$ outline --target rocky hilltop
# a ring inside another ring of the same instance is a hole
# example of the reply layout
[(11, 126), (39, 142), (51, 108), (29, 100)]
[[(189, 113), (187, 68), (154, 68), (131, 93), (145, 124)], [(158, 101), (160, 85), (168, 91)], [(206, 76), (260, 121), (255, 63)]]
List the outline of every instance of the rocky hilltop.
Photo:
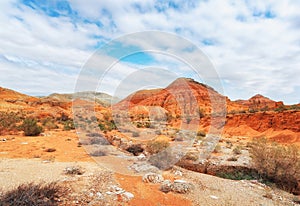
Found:
[(130, 95), (126, 98), (113, 106), (113, 110), (120, 110), (120, 114), (125, 111), (136, 121), (141, 119), (141, 117), (146, 117), (150, 115), (159, 115), (161, 117), (163, 112), (169, 122), (170, 126), (175, 127), (180, 127), (182, 119), (186, 123), (194, 123), (192, 118), (201, 117), (201, 121), (197, 122), (202, 130), (208, 131), (210, 129), (212, 116), (218, 115), (224, 117), (226, 122), (223, 133), (229, 135), (257, 137), (255, 136), (268, 136), (281, 141), (292, 142), (296, 142), (300, 141), (300, 113), (298, 105), (288, 106), (283, 104), (283, 102), (277, 102), (258, 94), (247, 100), (242, 100), (232, 101), (227, 97), (220, 94), (212, 88), (204, 84), (195, 81), (189, 78), (179, 78), (163, 89), (147, 90), (138, 91)]
[[(132, 94), (115, 104), (111, 108), (109, 103), (112, 97), (109, 95), (101, 93), (87, 92), (77, 93), (78, 100), (74, 100), (81, 105), (85, 105), (85, 102), (96, 101), (95, 110), (99, 113), (98, 118), (105, 117), (109, 121), (109, 116), (112, 112), (119, 115), (125, 112), (130, 117), (129, 121), (133, 121), (141, 125), (150, 125), (150, 122), (146, 124), (142, 121), (152, 121), (149, 117), (153, 116), (159, 120), (163, 119), (168, 126), (173, 128), (180, 127), (183, 123), (189, 125), (193, 124), (206, 132), (210, 130), (212, 118), (218, 116), (224, 118), (224, 122), (219, 124), (221, 129), (224, 124), (223, 134), (234, 136), (247, 136), (251, 137), (262, 136), (267, 136), (285, 142), (300, 142), (300, 105), (284, 105), (283, 102), (277, 102), (261, 95), (256, 95), (248, 100), (242, 100), (232, 101), (227, 97), (219, 93), (209, 86), (206, 85), (189, 78), (179, 78), (165, 88), (138, 91)], [(43, 118), (48, 116), (55, 117), (65, 114), (72, 117), (72, 107), (74, 94), (53, 94), (47, 97), (38, 98), (19, 93), (15, 91), (3, 88), (0, 88), (0, 111), (23, 111), (33, 116)], [(193, 120), (201, 118), (199, 122)]]
[(277, 102), (270, 99), (262, 95), (258, 94), (254, 96), (247, 100), (240, 100), (234, 101), (237, 103), (241, 105), (245, 105), (246, 106), (250, 109), (254, 109), (252, 110), (259, 109), (263, 109), (265, 110), (277, 108), (284, 105), (282, 101)]

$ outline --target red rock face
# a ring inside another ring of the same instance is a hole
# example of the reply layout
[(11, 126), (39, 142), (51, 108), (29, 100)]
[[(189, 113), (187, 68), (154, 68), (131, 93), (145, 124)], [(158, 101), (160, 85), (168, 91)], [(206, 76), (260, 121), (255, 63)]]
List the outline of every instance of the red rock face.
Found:
[(255, 130), (261, 132), (263, 132), (271, 128), (276, 131), (285, 130), (289, 130), (295, 132), (300, 132), (300, 111), (286, 111), (282, 112), (263, 112), (251, 114), (244, 114), (228, 115), (227, 117), (227, 121), (226, 126), (229, 127), (237, 127), (241, 125), (246, 125)]
[[(284, 106), (282, 102), (277, 102), (269, 99), (261, 95), (257, 95), (247, 100), (232, 101), (228, 98), (220, 94), (210, 87), (186, 78), (179, 78), (164, 89), (144, 90), (135, 93), (113, 106), (113, 112), (119, 115), (118, 111), (127, 113), (131, 117), (138, 117), (130, 119), (139, 120), (140, 117), (146, 118), (152, 115), (158, 118), (168, 122), (170, 126), (179, 128), (182, 123), (195, 126), (208, 131), (213, 127), (221, 130), (226, 120), (224, 130), (224, 134), (239, 136), (268, 136), (283, 142), (289, 139), (290, 142), (300, 142), (300, 110), (295, 110), (281, 111), (273, 112), (274, 108), (280, 108)], [(63, 113), (72, 116), (72, 102), (60, 101), (55, 99), (47, 98), (42, 99), (28, 96), (11, 90), (0, 88), (0, 110), (19, 110), (28, 111), (34, 116), (58, 116)], [(111, 113), (110, 108), (105, 108), (96, 104), (90, 109), (99, 113)], [(74, 100), (80, 106), (86, 105), (85, 100)], [(261, 112), (260, 110), (267, 107), (272, 110), (265, 112)], [(260, 112), (249, 113), (252, 108)], [(226, 110), (228, 114), (226, 118)]]
[[(249, 109), (259, 111), (263, 109), (267, 109), (271, 110), (283, 106), (283, 102), (277, 102), (265, 97), (261, 95), (256, 95), (248, 100), (231, 101), (230, 99), (220, 94), (210, 87), (190, 79), (183, 78), (179, 78), (164, 89), (151, 91), (153, 90), (140, 91), (128, 97), (117, 105), (120, 109), (126, 103), (131, 115), (131, 116), (143, 114), (146, 115), (152, 106), (160, 107), (164, 109), (168, 115), (172, 117), (170, 125), (174, 127), (180, 127), (182, 121), (187, 121), (184, 117), (192, 118), (189, 124), (196, 124), (207, 131), (211, 129), (211, 127), (222, 128), (223, 125), (222, 118), (217, 119), (211, 116), (218, 115), (221, 117), (226, 111), (231, 114), (226, 117), (226, 124), (224, 128), (224, 133), (232, 135), (257, 136), (261, 134), (268, 136), (280, 135), (285, 134), (285, 138), (289, 139), (293, 138), (293, 141), (298, 141), (298, 137), (300, 133), (300, 111), (263, 112), (249, 113)], [(194, 121), (192, 117), (199, 117), (199, 112), (203, 115), (200, 121)], [(278, 131), (284, 132), (279, 134)]]
[(232, 135), (237, 136), (260, 137), (267, 137), (279, 142), (284, 143), (300, 143), (300, 111), (284, 111), (282, 112), (260, 112), (252, 114), (242, 114), (228, 115), (227, 117), (226, 124), (224, 130), (224, 134)]
[(256, 95), (252, 97), (248, 100), (239, 100), (235, 101), (236, 103), (247, 106), (248, 107), (251, 109), (272, 109), (277, 108), (281, 106), (283, 106), (283, 102), (277, 102), (270, 99), (259, 94)]

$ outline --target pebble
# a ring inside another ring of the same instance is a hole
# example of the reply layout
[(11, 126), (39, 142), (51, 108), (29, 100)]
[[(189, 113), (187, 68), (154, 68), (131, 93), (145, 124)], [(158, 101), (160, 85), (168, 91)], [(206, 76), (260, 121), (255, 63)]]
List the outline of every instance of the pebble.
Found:
[(143, 161), (146, 160), (146, 156), (143, 154), (139, 154), (141, 155), (137, 156), (137, 158), (139, 161)]
[(186, 183), (187, 181), (179, 179), (178, 180), (174, 180), (174, 183)]
[(98, 198), (101, 198), (99, 199), (103, 198), (103, 197), (102, 193), (98, 192), (96, 194)]
[(213, 199), (219, 199), (219, 197), (212, 195), (209, 196)]
[(176, 170), (174, 174), (178, 176), (182, 176), (182, 172), (178, 170)]
[(105, 193), (108, 195), (113, 195), (115, 193), (108, 191)]
[(124, 192), (123, 194), (122, 192), (122, 196), (128, 201), (132, 199), (133, 197), (134, 199), (134, 195), (132, 193), (128, 192)]
[(162, 175), (150, 172), (151, 173), (146, 173), (142, 178), (143, 182), (150, 183), (159, 183), (163, 181), (164, 180), (162, 176)]

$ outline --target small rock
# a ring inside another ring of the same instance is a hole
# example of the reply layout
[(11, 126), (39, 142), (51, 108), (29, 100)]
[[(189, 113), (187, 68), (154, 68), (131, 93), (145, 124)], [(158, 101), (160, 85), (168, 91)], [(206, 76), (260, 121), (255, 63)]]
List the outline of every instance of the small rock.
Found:
[(93, 192), (89, 193), (89, 197), (93, 197), (95, 195), (92, 193)]
[(265, 194), (262, 196), (269, 199), (274, 199), (274, 194), (273, 194), (269, 192)]
[(293, 202), (297, 204), (300, 204), (300, 196), (296, 196), (293, 198)]
[(113, 195), (114, 193), (110, 191), (107, 191), (106, 194), (109, 195)]
[(183, 175), (181, 171), (177, 170), (176, 170), (174, 174), (178, 176), (182, 176)]
[(215, 200), (219, 199), (219, 197), (212, 195), (209, 196), (213, 199), (217, 199)]
[(186, 183), (186, 181), (185, 180), (177, 179), (179, 180), (174, 180), (174, 183)]
[(176, 181), (178, 182), (174, 182), (171, 186), (172, 191), (178, 193), (184, 194), (190, 192), (193, 188), (194, 190), (194, 185), (190, 184), (192, 183), (188, 183), (185, 181), (178, 181), (180, 182)]
[(129, 166), (129, 169), (131, 169), (138, 173), (151, 172), (157, 172), (160, 170), (156, 167), (155, 167), (148, 163), (143, 161), (143, 162), (134, 163), (134, 164)]
[(137, 158), (139, 161), (143, 161), (146, 160), (146, 156), (143, 154), (139, 154), (141, 155), (137, 156)]
[(124, 201), (128, 201), (132, 199), (133, 197), (134, 199), (134, 195), (132, 193), (128, 192), (124, 192), (123, 194), (122, 192), (122, 197), (126, 200)]
[(123, 189), (115, 185), (112, 185), (110, 188), (111, 191), (123, 191)]
[(145, 174), (142, 179), (144, 181), (142, 182), (151, 183), (159, 183), (163, 181), (164, 180), (162, 176), (162, 175), (154, 173), (150, 173), (152, 172)]
[(167, 193), (171, 191), (172, 189), (172, 184), (170, 180), (167, 180), (163, 181), (160, 187), (160, 190), (163, 192)]
[(97, 197), (97, 198), (102, 199), (103, 197), (102, 193), (98, 192), (96, 193)]

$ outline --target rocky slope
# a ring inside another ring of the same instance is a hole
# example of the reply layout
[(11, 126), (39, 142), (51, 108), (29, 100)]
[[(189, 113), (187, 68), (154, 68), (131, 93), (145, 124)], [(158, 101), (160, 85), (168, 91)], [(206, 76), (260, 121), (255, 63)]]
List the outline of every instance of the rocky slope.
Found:
[[(94, 109), (97, 111), (103, 110), (103, 109), (111, 104), (111, 98), (114, 102), (118, 100), (104, 93), (82, 92), (77, 93), (73, 94), (53, 94), (49, 96), (40, 98), (36, 97), (29, 96), (12, 90), (0, 87), (0, 111), (22, 112), (26, 114), (31, 116), (40, 118), (49, 117), (58, 117), (65, 114), (71, 117), (72, 115), (72, 107), (73, 103), (77, 103), (82, 106), (87, 105), (88, 102), (95, 102)], [(74, 96), (77, 99), (73, 100)]]
[[(219, 121), (221, 127), (222, 121), (226, 122), (223, 132), (228, 135), (243, 136), (243, 135), (252, 137), (259, 136), (267, 136), (285, 142), (300, 142), (300, 111), (296, 109), (285, 111), (290, 106), (286, 106), (281, 102), (277, 102), (261, 95), (256, 95), (248, 100), (244, 100), (232, 101), (227, 97), (220, 94), (211, 87), (187, 78), (179, 78), (173, 82), (167, 87), (163, 89), (149, 90), (144, 90), (136, 92), (117, 104), (112, 108), (120, 113), (125, 111), (129, 113), (133, 120), (138, 121), (143, 117), (154, 115), (159, 115), (159, 120), (163, 115), (169, 122), (170, 126), (176, 127), (180, 127), (181, 123), (196, 124), (207, 131), (211, 128), (212, 120), (216, 121), (216, 116), (224, 117), (224, 119)], [(192, 120), (201, 117), (201, 121), (194, 121)]]
[(259, 94), (256, 95), (247, 100), (239, 100), (235, 101), (236, 103), (247, 106), (248, 107), (251, 109), (255, 110), (256, 109), (265, 109), (265, 110), (277, 108), (284, 105), (282, 101), (277, 102), (270, 99)]
[(94, 101), (99, 104), (106, 107), (111, 105), (111, 103), (115, 103), (119, 101), (119, 99), (115, 97), (112, 97), (112, 96), (105, 93), (99, 92), (86, 91), (84, 92), (79, 92), (67, 94), (63, 94), (55, 93), (52, 94), (45, 98), (47, 98), (54, 99), (60, 101), (67, 102), (71, 101), (75, 98), (79, 98), (88, 101)]

